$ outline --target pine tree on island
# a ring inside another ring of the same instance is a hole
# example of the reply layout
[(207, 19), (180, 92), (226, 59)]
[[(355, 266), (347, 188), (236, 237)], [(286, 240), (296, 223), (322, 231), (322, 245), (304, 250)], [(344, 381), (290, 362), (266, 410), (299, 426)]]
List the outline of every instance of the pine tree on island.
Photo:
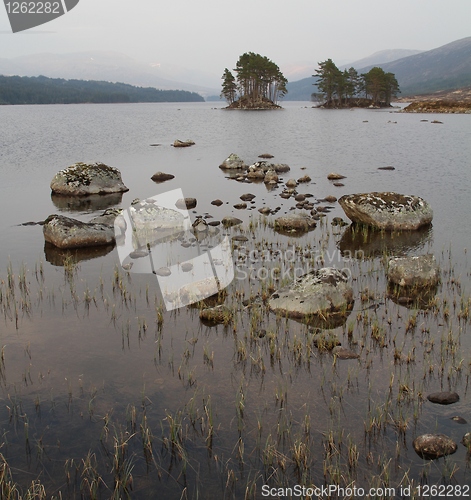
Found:
[(278, 102), (287, 92), (286, 86), (287, 80), (281, 72), (278, 66), (265, 56), (249, 52), (240, 56), (233, 71), (236, 73), (236, 77), (226, 68), (222, 77), (223, 82), (221, 96), (225, 98), (229, 105), (227, 109), (263, 109), (280, 108)]

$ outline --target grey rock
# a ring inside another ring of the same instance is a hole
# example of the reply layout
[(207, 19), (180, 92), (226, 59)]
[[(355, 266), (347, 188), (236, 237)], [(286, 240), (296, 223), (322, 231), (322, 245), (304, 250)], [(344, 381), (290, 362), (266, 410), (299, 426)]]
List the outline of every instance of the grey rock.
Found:
[(176, 139), (173, 144), (173, 147), (188, 147), (194, 145), (195, 143), (194, 141), (190, 140), (183, 141)]
[(439, 267), (433, 254), (428, 254), (419, 256), (394, 258), (390, 259), (388, 263), (387, 277), (389, 282), (400, 286), (413, 287), (419, 287), (434, 286), (439, 283), (440, 278)]
[(50, 215), (45, 221), (43, 228), (44, 237), (46, 241), (61, 249), (87, 247), (113, 244), (115, 240), (114, 228), (107, 224), (91, 223), (87, 223), (60, 215)]
[(339, 199), (339, 203), (347, 216), (354, 222), (367, 225), (377, 229), (390, 231), (397, 230), (415, 230), (422, 226), (430, 224), (433, 218), (433, 212), (429, 204), (420, 197), (411, 195), (403, 195), (392, 192), (374, 192), (348, 195), (343, 196)]
[(231, 153), (219, 166), (220, 169), (226, 170), (243, 169), (247, 168), (247, 166), (244, 162), (237, 154)]
[(455, 403), (459, 401), (459, 395), (455, 392), (444, 391), (440, 392), (433, 393), (428, 395), (427, 398), (430, 402), (438, 404), (447, 405)]
[(62, 195), (79, 196), (94, 194), (103, 194), (125, 192), (129, 190), (122, 182), (121, 174), (118, 169), (106, 165), (98, 162), (96, 163), (77, 163), (66, 168), (58, 172), (51, 181), (50, 186), (53, 193)]
[(298, 214), (294, 213), (279, 217), (275, 220), (274, 225), (275, 230), (279, 232), (292, 233), (301, 233), (310, 231), (316, 227), (316, 221), (306, 214)]
[(424, 459), (436, 459), (446, 455), (449, 455), (455, 453), (457, 449), (457, 444), (452, 439), (445, 435), (441, 434), (425, 434), (417, 437), (413, 442), (414, 449), (418, 455)]
[(269, 300), (269, 308), (275, 312), (289, 317), (302, 319), (317, 316), (324, 318), (334, 315), (345, 316), (353, 304), (353, 290), (348, 281), (348, 275), (336, 268), (324, 268), (312, 271), (298, 278), (293, 285), (283, 288), (272, 295)]

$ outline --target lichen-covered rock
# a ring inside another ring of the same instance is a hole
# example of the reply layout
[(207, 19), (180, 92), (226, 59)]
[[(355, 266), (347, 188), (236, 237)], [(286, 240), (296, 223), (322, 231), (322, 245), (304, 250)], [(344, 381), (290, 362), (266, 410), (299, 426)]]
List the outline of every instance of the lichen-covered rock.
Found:
[(219, 167), (220, 168), (224, 170), (244, 169), (248, 167), (247, 166), (244, 162), (237, 154), (233, 153), (231, 153), (222, 163)]
[(354, 222), (370, 226), (377, 229), (389, 231), (398, 230), (415, 230), (422, 226), (430, 224), (433, 218), (433, 212), (429, 204), (420, 197), (411, 195), (404, 195), (392, 192), (373, 192), (367, 193), (347, 195), (343, 196), (338, 200), (346, 215)]
[(63, 216), (54, 214), (49, 216), (46, 220), (43, 226), (43, 234), (46, 241), (61, 249), (87, 247), (113, 244), (115, 241), (115, 235), (114, 228), (108, 224), (92, 223), (87, 223)]
[(123, 184), (120, 171), (113, 167), (108, 166), (102, 163), (82, 163), (80, 162), (70, 166), (58, 172), (52, 180), (50, 186), (53, 193), (63, 195), (80, 196), (94, 194), (103, 194), (125, 192), (129, 189)]
[(389, 282), (404, 287), (427, 287), (434, 286), (439, 283), (440, 277), (439, 268), (435, 258), (431, 253), (426, 255), (407, 257), (399, 257), (390, 259), (388, 263), (387, 277)]
[(331, 316), (346, 316), (353, 304), (353, 290), (350, 284), (348, 274), (336, 268), (323, 268), (312, 271), (298, 278), (293, 285), (284, 288), (272, 294), (269, 300), (269, 308), (276, 313), (290, 317), (300, 319), (318, 316), (327, 319)]
[(457, 448), (457, 444), (452, 439), (445, 435), (441, 434), (425, 434), (417, 437), (413, 442), (414, 449), (418, 455), (424, 459), (436, 459), (446, 455), (450, 455), (456, 452)]
[(282, 233), (301, 233), (310, 231), (316, 227), (316, 222), (313, 218), (306, 214), (290, 214), (283, 216), (279, 217), (275, 220), (274, 225), (275, 230)]

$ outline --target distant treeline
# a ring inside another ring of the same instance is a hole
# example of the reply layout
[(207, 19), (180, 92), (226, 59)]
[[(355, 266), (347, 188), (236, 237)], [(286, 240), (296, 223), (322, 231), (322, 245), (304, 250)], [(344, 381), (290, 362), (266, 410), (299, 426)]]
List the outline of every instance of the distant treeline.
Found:
[(148, 102), (204, 102), (204, 98), (195, 92), (179, 90), (160, 90), (153, 88), (138, 87), (122, 83), (113, 83), (101, 81), (70, 80), (55, 78), (50, 78), (42, 76), (34, 77), (4, 76), (0, 75), (0, 104), (62, 104), (85, 103), (125, 103)]

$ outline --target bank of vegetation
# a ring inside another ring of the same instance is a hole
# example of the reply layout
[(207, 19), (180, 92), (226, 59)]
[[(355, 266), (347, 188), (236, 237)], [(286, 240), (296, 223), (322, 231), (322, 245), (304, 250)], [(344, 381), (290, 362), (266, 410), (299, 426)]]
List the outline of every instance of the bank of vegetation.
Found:
[(70, 80), (40, 76), (36, 77), (4, 76), (0, 75), (0, 104), (65, 104), (88, 103), (126, 103), (149, 102), (203, 102), (204, 98), (197, 93), (180, 90), (161, 90), (154, 88), (137, 87), (127, 84), (102, 81)]

